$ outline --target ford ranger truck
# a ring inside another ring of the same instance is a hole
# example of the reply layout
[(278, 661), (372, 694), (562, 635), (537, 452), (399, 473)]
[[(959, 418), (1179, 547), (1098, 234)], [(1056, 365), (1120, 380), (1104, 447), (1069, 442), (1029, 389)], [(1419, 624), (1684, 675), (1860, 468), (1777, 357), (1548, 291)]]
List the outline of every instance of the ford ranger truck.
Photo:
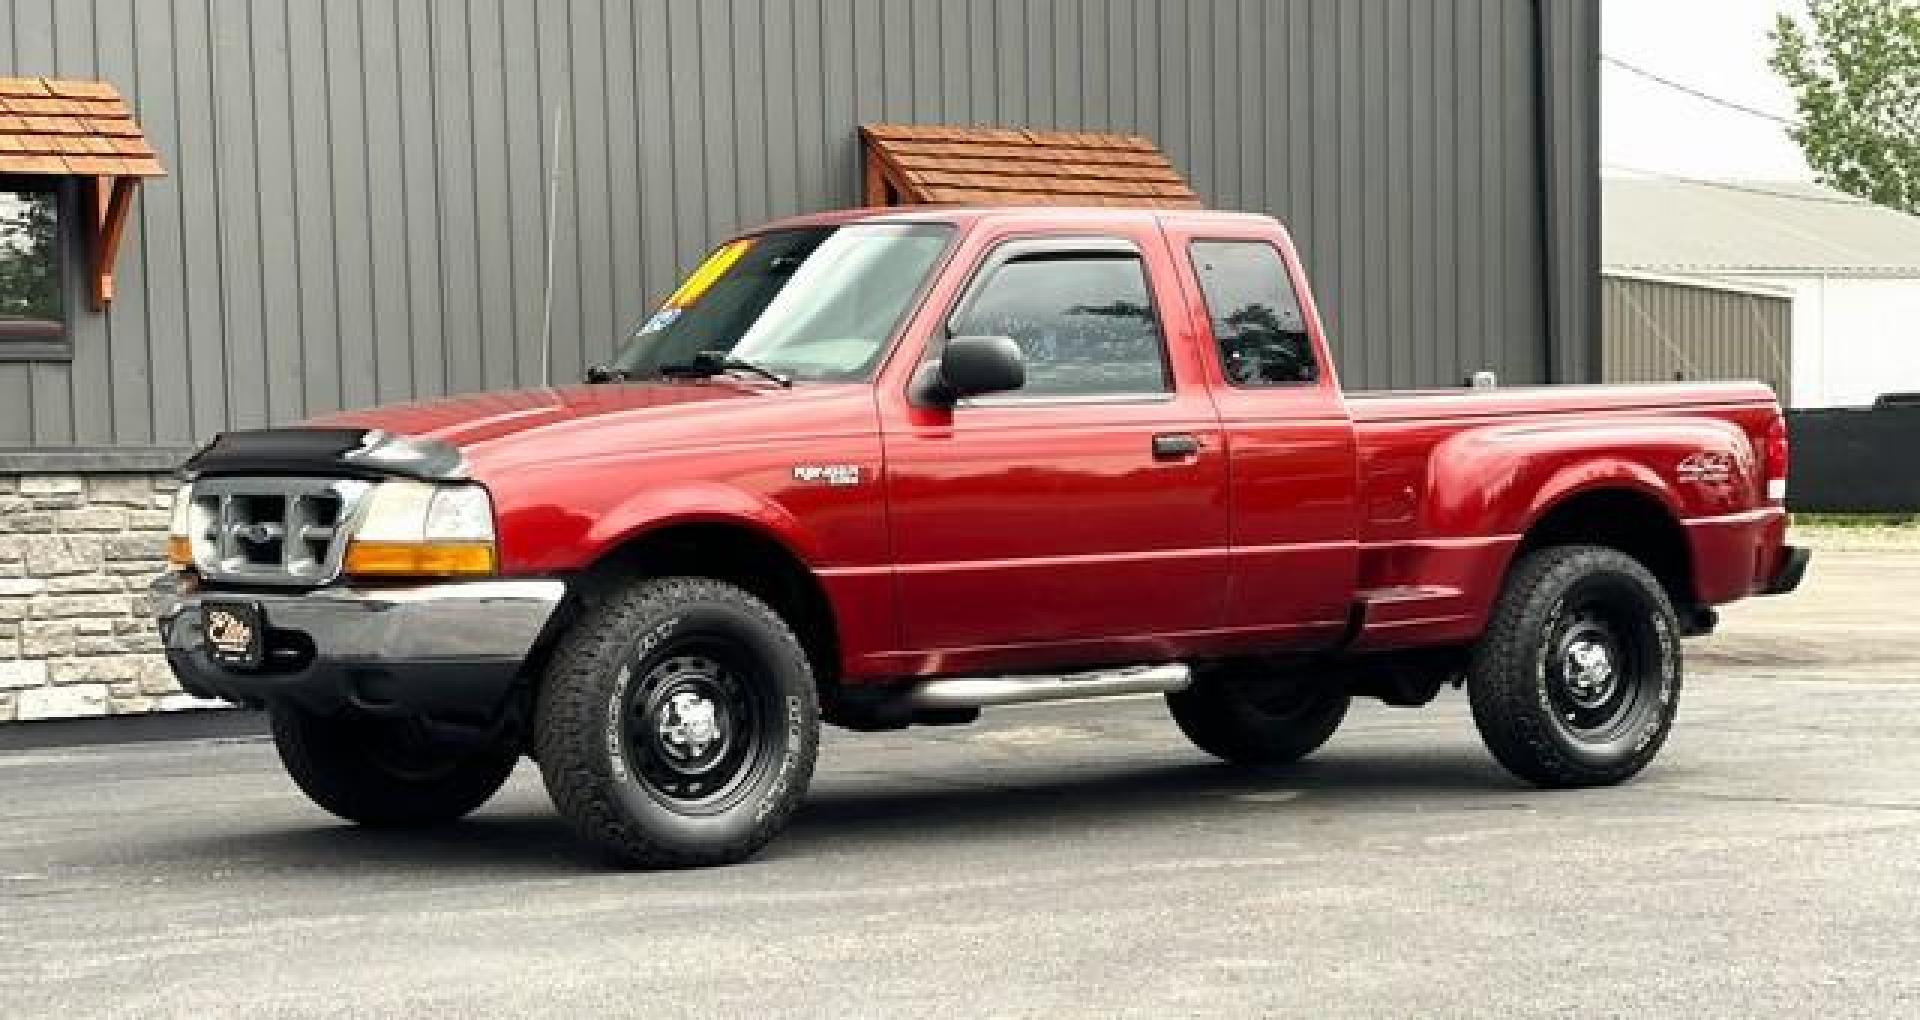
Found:
[(1648, 765), (1669, 735), (1682, 685), (1682, 637), (1709, 631), (1721, 604), (1795, 588), (1809, 555), (1785, 543), (1788, 437), (1773, 393), (1754, 382), (1343, 393), (1294, 245), (1270, 217), (1206, 212), (921, 207), (842, 212), (776, 222), (719, 246), (585, 384), (463, 396), (335, 415), (296, 427), (222, 434), (186, 462), (156, 607), (168, 659), (187, 691), (269, 709), (278, 752), (296, 784), (327, 811), (370, 826), (447, 822), (482, 806), (527, 755), (572, 828), (620, 862), (657, 868), (739, 861), (777, 834), (804, 799), (823, 721), (860, 731), (973, 720), (985, 705), (1132, 693), (1163, 693), (1174, 723), (1202, 750), (1236, 765), (1280, 766), (1308, 756), (1336, 731), (1355, 696), (1415, 707), (1462, 685), (1488, 749), (1520, 779), (1551, 788), (1619, 783)]

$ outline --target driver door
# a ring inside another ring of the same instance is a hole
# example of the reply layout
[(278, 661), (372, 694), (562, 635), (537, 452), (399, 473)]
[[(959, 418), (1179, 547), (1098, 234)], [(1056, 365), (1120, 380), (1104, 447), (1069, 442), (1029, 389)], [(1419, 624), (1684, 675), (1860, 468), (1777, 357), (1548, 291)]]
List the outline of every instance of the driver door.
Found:
[(1180, 636), (1220, 626), (1224, 613), (1228, 530), (1226, 456), (1220, 423), (1194, 364), (1169, 352), (1191, 352), (1191, 337), (1169, 346), (1167, 328), (1185, 328), (1188, 316), (1159, 314), (1178, 294), (1167, 289), (1165, 245), (1154, 231), (1135, 235), (1003, 239), (989, 248), (971, 282), (963, 288), (922, 360), (936, 358), (940, 342), (952, 335), (1009, 335), (1021, 348), (1028, 378), (1022, 390), (962, 401), (952, 408), (914, 406), (910, 399), (883, 414), (887, 488), (904, 646), (919, 653), (1074, 644), (1108, 648), (1117, 662), (1178, 643)]

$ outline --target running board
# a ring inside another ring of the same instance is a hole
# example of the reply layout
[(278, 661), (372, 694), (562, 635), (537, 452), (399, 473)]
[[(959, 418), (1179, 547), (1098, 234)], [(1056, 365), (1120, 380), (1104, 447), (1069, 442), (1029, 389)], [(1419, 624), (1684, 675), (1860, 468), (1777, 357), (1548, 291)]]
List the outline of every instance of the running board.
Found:
[(1182, 663), (1059, 676), (1028, 676), (938, 679), (919, 682), (907, 690), (906, 701), (916, 711), (943, 711), (1037, 702), (1172, 692), (1186, 689), (1192, 682), (1190, 669)]

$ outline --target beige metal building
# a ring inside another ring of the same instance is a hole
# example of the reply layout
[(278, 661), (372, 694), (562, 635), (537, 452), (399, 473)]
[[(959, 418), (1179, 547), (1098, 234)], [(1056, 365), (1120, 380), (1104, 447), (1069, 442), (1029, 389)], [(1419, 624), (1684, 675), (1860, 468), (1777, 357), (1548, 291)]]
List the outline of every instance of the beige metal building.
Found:
[(1793, 307), (1792, 291), (1763, 285), (1608, 269), (1602, 276), (1601, 347), (1603, 380), (1614, 382), (1694, 381), (1758, 379), (1770, 385), (1785, 402), (1791, 387)]
[[(1609, 177), (1602, 181), (1604, 272), (1682, 277), (1705, 289), (1741, 294), (1756, 288), (1792, 294), (1789, 385), (1780, 389), (1782, 400), (1797, 408), (1871, 405), (1882, 394), (1920, 391), (1920, 218), (1816, 185), (1775, 181), (1718, 181)], [(1682, 302), (1675, 298), (1671, 318), (1651, 317), (1679, 347), (1743, 342), (1736, 337), (1717, 341), (1711, 329), (1739, 331), (1742, 327), (1695, 305), (1738, 306), (1734, 298)], [(1747, 365), (1765, 365), (1773, 357), (1763, 350), (1742, 353)], [(1686, 332), (1693, 327), (1710, 330), (1696, 338)], [(1758, 332), (1746, 343), (1768, 343)]]

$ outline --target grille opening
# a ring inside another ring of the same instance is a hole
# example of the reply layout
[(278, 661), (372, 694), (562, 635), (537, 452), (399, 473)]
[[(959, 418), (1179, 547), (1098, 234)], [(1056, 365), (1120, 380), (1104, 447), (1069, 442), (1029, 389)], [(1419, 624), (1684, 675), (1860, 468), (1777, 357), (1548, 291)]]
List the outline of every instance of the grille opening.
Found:
[(272, 584), (314, 584), (328, 581), (338, 566), (342, 527), (353, 503), (366, 491), (366, 483), (306, 478), (221, 478), (197, 481), (194, 497), (199, 519), (195, 526), (196, 559), (209, 579)]
[(300, 497), (297, 517), (304, 523), (294, 539), (304, 545), (300, 550), (306, 560), (319, 564), (326, 561), (340, 520), (341, 502), (336, 495)]
[(276, 495), (241, 495), (233, 497), (229, 511), (230, 542), (228, 548), (229, 554), (246, 564), (277, 566), (283, 562), (287, 498)]

